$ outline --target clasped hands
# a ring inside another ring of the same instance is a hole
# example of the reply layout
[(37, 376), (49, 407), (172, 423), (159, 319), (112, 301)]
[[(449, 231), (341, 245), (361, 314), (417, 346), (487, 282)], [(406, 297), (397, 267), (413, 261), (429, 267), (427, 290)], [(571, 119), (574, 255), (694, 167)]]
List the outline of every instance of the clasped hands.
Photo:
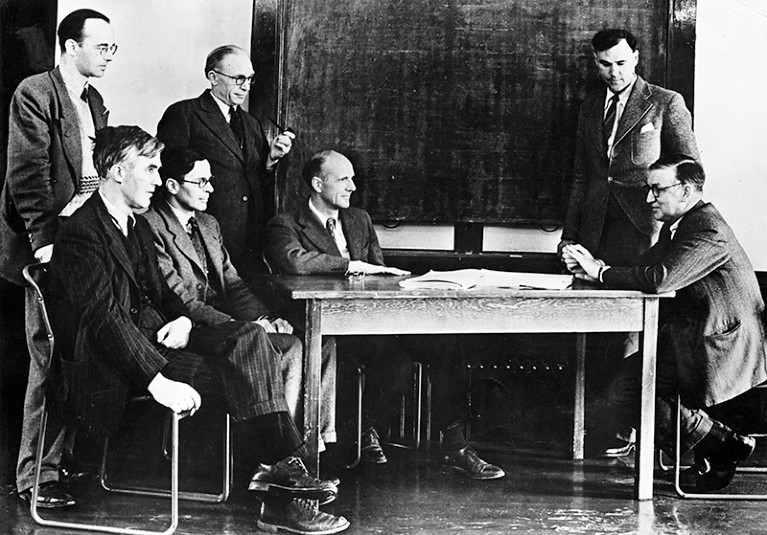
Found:
[(567, 244), (562, 247), (561, 252), (562, 259), (568, 271), (572, 273), (576, 278), (596, 283), (599, 279), (599, 270), (606, 264), (602, 261), (594, 258), (593, 256), (586, 248), (579, 244)]

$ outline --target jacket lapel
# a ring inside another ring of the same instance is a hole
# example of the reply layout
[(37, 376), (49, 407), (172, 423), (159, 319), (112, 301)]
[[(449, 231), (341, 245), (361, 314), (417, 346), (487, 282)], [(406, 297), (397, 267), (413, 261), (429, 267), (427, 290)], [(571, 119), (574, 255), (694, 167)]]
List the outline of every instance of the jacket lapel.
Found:
[(647, 84), (641, 77), (637, 76), (637, 79), (627, 101), (626, 106), (621, 116), (616, 133), (615, 145), (621, 142), (624, 138), (638, 123), (647, 112), (654, 106), (649, 100), (652, 95), (652, 91)]
[(349, 251), (351, 260), (363, 259), (367, 256), (363, 254), (363, 237), (366, 233), (356, 231), (361, 226), (360, 218), (353, 213), (346, 210), (340, 210), (339, 215)]
[(211, 259), (208, 265), (209, 276), (214, 276), (219, 283), (219, 288), (225, 288), (222, 268), (224, 261), (222, 255), (221, 248), (215, 238), (214, 228), (210, 218), (197, 216), (201, 237), (206, 250)]
[(172, 237), (175, 246), (202, 275), (207, 280), (207, 275), (189, 235), (176, 217), (167, 203), (163, 201), (158, 203), (156, 209), (163, 221), (167, 231)]
[(67, 161), (70, 167), (72, 180), (76, 190), (82, 170), (82, 150), (79, 126), (79, 122), (75, 108), (70, 99), (66, 86), (60, 73), (59, 66), (51, 71), (50, 75), (59, 105), (60, 115), (59, 119), (62, 137), (61, 141), (64, 154)]
[(124, 242), (124, 237), (112, 218), (97, 191), (89, 199), (84, 207), (90, 203), (97, 214), (97, 219), (102, 227), (102, 231), (110, 238), (108, 241), (108, 248), (115, 259), (117, 264), (127, 273), (130, 280), (134, 286), (138, 287), (134, 272)]
[(89, 85), (88, 96), (88, 102), (95, 129), (97, 131), (106, 126), (108, 122), (109, 112), (104, 106), (102, 97), (93, 87)]
[(210, 90), (206, 90), (199, 99), (200, 107), (200, 119), (225, 146), (242, 161), (245, 162), (243, 152), (229, 124), (224, 117), (221, 111), (210, 92)]
[(300, 207), (298, 222), (306, 239), (312, 243), (319, 251), (336, 256), (340, 256), (340, 252), (335, 241), (331, 237), (315, 215), (308, 206), (308, 202)]

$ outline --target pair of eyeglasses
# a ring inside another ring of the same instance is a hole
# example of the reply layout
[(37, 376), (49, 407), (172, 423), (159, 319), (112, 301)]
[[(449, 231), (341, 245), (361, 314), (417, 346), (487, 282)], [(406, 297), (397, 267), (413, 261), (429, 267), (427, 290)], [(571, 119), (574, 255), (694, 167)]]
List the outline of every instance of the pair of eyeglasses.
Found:
[(651, 186), (646, 184), (644, 187), (645, 192), (651, 192), (653, 196), (657, 199), (661, 193), (665, 191), (678, 186), (683, 185), (680, 181), (676, 183), (665, 187), (659, 187), (655, 185)]
[(231, 79), (234, 80), (235, 84), (241, 87), (247, 82), (250, 87), (255, 81), (255, 74), (249, 76), (241, 75), (234, 76), (226, 74), (216, 70), (213, 70), (213, 72)]
[(202, 177), (197, 180), (188, 180), (184, 179), (181, 181), (185, 183), (196, 184), (200, 189), (204, 189), (208, 184), (211, 184), (215, 177), (211, 176), (212, 177)]
[[(107, 53), (108, 54), (114, 55), (118, 49), (118, 44), (105, 45), (107, 44), (100, 44), (98, 45), (89, 45), (98, 51), (101, 57), (106, 57)], [(84, 46), (82, 42), (77, 44), (82, 48)]]

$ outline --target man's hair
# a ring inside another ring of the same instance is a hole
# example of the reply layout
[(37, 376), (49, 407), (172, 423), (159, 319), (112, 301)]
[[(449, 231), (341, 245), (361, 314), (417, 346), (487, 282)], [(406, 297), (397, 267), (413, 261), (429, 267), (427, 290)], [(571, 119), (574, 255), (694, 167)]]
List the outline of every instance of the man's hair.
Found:
[(230, 54), (241, 55), (249, 57), (248, 51), (236, 45), (231, 44), (229, 45), (224, 45), (216, 48), (207, 55), (205, 66), (205, 72), (206, 78), (210, 71), (217, 69), (222, 60)]
[(181, 182), (186, 175), (192, 170), (196, 162), (206, 160), (198, 152), (186, 147), (174, 147), (163, 150), (161, 157), (161, 161), (162, 165), (159, 171), (162, 179), (162, 185), (159, 189), (165, 196), (169, 194), (166, 187), (166, 179), (172, 179)]
[(70, 13), (62, 19), (57, 32), (61, 51), (65, 51), (65, 44), (67, 40), (72, 39), (78, 42), (83, 41), (83, 28), (86, 20), (91, 19), (100, 19), (109, 23), (110, 19), (101, 13), (91, 9), (80, 9)]
[(628, 31), (623, 29), (605, 29), (596, 33), (592, 39), (592, 45), (595, 52), (602, 52), (616, 46), (621, 40), (625, 40), (633, 52), (637, 49), (637, 40), (635, 36)]
[(93, 147), (93, 155), (94, 165), (100, 177), (104, 178), (111, 167), (125, 161), (133, 150), (138, 156), (153, 157), (163, 150), (164, 144), (137, 126), (124, 126), (107, 126), (96, 131)]
[(315, 176), (324, 179), (324, 167), (327, 160), (341, 154), (333, 150), (327, 149), (315, 153), (305, 164), (302, 170), (302, 176), (307, 185), (311, 188), (312, 186), (312, 180)]
[(705, 173), (700, 163), (688, 155), (680, 154), (673, 154), (661, 157), (650, 166), (648, 170), (672, 169), (674, 170), (676, 178), (680, 183), (693, 185), (697, 191), (702, 191), (705, 180)]

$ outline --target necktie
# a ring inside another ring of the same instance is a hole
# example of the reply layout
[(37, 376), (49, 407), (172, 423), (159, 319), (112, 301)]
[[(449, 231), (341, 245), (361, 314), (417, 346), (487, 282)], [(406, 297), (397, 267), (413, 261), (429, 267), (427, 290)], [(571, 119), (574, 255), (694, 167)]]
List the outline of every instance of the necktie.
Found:
[(612, 98), (603, 122), (603, 128), (605, 144), (609, 142), (610, 135), (611, 135), (614, 127), (617, 111), (617, 107), (619, 100), (619, 94), (614, 94)]
[(669, 249), (671, 240), (672, 239), (670, 227), (668, 224), (664, 224), (660, 231), (659, 238), (657, 244), (661, 251), (665, 252)]
[(80, 99), (87, 103), (88, 103), (88, 94), (89, 86), (87, 85), (85, 85), (80, 96)]
[(229, 110), (230, 120), (230, 126), (237, 139), (239, 143), (240, 148), (244, 147), (243, 146), (244, 134), (244, 129), (242, 119), (239, 114), (238, 109), (234, 106), (230, 106)]
[(335, 234), (336, 224), (337, 224), (335, 219), (331, 217), (327, 219), (326, 224), (326, 229), (333, 240), (335, 243)]
[(198, 223), (194, 217), (191, 217), (188, 222), (190, 230), (189, 231), (190, 237), (195, 250), (204, 269), (206, 269), (206, 254), (203, 242), (201, 236)]

